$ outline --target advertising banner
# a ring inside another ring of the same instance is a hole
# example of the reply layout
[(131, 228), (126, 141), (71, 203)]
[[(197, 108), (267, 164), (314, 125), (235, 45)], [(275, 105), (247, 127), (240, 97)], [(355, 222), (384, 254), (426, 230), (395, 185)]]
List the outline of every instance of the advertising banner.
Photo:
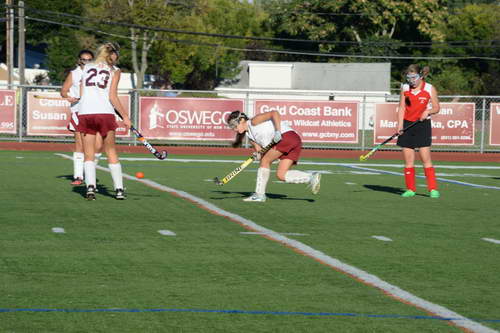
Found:
[(0, 90), (0, 133), (11, 134), (16, 134), (17, 125), (16, 118), (16, 92), (13, 90)]
[(197, 98), (144, 97), (140, 97), (139, 104), (140, 109), (139, 114), (139, 127), (142, 134), (149, 139), (188, 140), (203, 140), (205, 141), (220, 140), (230, 141), (235, 139), (235, 133), (227, 127), (225, 120), (232, 111), (239, 110), (244, 112), (244, 101), (239, 99)]
[[(433, 145), (474, 145), (474, 134), (475, 120), (474, 122), (475, 107), (475, 103), (440, 103), (441, 108), (439, 113), (432, 116), (431, 122), (432, 124), (432, 141)], [(375, 108), (374, 144), (379, 144), (392, 135), (397, 131), (397, 113), (398, 103), (376, 103)], [(396, 144), (396, 139), (389, 143), (390, 144)]]
[(301, 135), (303, 142), (344, 143), (358, 143), (358, 102), (314, 101), (259, 100), (256, 100), (254, 105), (256, 114), (272, 111), (277, 111), (281, 114), (281, 119), (286, 122)]
[[(69, 136), (73, 134), (66, 128), (71, 118), (70, 103), (65, 99), (60, 98), (59, 93), (33, 92), (28, 92), (27, 97), (27, 135), (34, 136)], [(116, 136), (121, 137), (127, 137), (130, 135), (117, 115), (116, 119), (119, 127), (116, 132)], [(119, 96), (121, 102), (130, 116), (130, 96), (124, 94)]]
[(490, 145), (500, 145), (500, 103), (491, 103), (490, 106)]

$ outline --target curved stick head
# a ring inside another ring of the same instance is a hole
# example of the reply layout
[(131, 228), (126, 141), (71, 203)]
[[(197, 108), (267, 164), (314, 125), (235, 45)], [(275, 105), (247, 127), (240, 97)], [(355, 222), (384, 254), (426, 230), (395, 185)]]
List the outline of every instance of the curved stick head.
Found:
[(160, 159), (162, 160), (166, 158), (168, 154), (167, 151), (161, 151), (160, 155)]
[(219, 179), (218, 177), (215, 177), (214, 180), (213, 180), (216, 185), (222, 186), (223, 184)]
[(365, 155), (361, 155), (359, 158), (360, 161), (365, 161), (367, 157)]

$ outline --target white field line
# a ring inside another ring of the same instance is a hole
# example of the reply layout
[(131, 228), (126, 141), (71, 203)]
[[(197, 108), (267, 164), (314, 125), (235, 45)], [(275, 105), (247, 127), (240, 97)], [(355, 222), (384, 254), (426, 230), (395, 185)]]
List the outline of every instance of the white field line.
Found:
[(162, 234), (160, 235), (169, 236), (176, 236), (176, 233), (172, 231), (168, 230), (158, 230), (158, 233)]
[[(307, 234), (299, 233), (279, 233), (280, 235), (295, 236), (308, 236)], [(240, 234), (249, 235), (265, 235), (264, 233), (258, 232), (240, 232)]]
[(65, 233), (65, 232), (64, 228), (59, 227), (55, 227), (51, 229), (53, 231), (51, 232), (58, 233)]
[(493, 243), (498, 244), (500, 244), (500, 240), (493, 239), (489, 238), (482, 238), (482, 240)]
[(378, 236), (374, 235), (374, 236), (371, 237), (378, 240), (389, 242), (393, 240), (392, 239), (384, 236)]
[[(405, 166), (402, 164), (387, 164), (365, 163), (347, 163), (325, 162), (318, 162), (302, 160), (298, 164), (305, 165), (315, 165), (340, 166), (344, 166), (347, 164), (355, 166), (382, 167), (391, 167), (402, 168)], [(195, 163), (235, 163), (242, 164), (243, 160), (205, 159), (188, 159), (168, 158), (164, 160), (163, 159), (162, 163), (168, 162)], [(500, 170), (500, 166), (471, 166), (449, 165), (434, 165), (435, 168), (458, 169), (469, 169)], [(120, 157), (120, 160), (133, 161), (159, 161), (155, 158), (140, 158), (124, 157)], [(417, 165), (418, 168), (422, 166)]]
[[(450, 183), (460, 185), (475, 187), (475, 188), (488, 189), (500, 190), (500, 187), (495, 186), (483, 185), (482, 185), (471, 183), (455, 180), (437, 177), (437, 181), (438, 180), (442, 182)], [(370, 168), (363, 167), (359, 167), (352, 164), (342, 164), (342, 166), (349, 168), (368, 171), (377, 172), (385, 174), (389, 174), (393, 175), (404, 176), (403, 173), (383, 170), (379, 170)], [(420, 175), (416, 175), (416, 177), (421, 178), (425, 178), (425, 176)]]
[[(336, 270), (340, 271), (362, 282), (367, 285), (372, 286), (382, 291), (386, 294), (404, 303), (410, 304), (420, 309), (424, 310), (442, 318), (448, 318), (450, 323), (456, 326), (472, 332), (485, 333), (499, 333), (497, 331), (478, 323), (442, 306), (423, 299), (383, 280), (376, 276), (341, 261), (311, 247), (301, 242), (288, 238), (270, 229), (264, 227), (248, 219), (220, 208), (209, 202), (183, 191), (168, 187), (147, 179), (139, 179), (130, 175), (124, 174), (123, 177), (127, 179), (137, 181), (155, 189), (165, 192), (194, 203), (201, 208), (220, 216), (224, 217), (241, 225), (250, 231), (261, 233), (266, 238), (285, 245)], [(97, 166), (99, 170), (110, 172), (108, 168)], [(55, 154), (71, 160), (72, 157), (62, 154)]]

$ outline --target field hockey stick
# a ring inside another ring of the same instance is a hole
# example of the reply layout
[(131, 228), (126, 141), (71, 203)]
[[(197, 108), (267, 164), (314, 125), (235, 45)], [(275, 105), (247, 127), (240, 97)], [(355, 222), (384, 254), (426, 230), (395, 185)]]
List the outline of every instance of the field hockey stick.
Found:
[[(253, 162), (256, 158), (256, 154), (251, 154), (253, 155), (246, 160), (239, 166), (231, 172), (221, 180), (220, 181), (218, 177), (213, 178), (216, 185), (220, 185), (221, 186), (227, 183), (242, 171)], [(258, 152), (258, 154), (263, 155), (273, 147), (276, 144), (273, 140), (272, 142)]]
[(64, 98), (66, 97), (51, 96), (35, 95), (34, 94), (34, 98), (39, 99), (56, 100), (66, 100), (70, 98), (71, 97)]
[[(142, 144), (157, 158), (161, 160), (163, 160), (167, 157), (168, 153), (164, 150), (160, 152), (149, 143), (144, 137), (135, 127), (131, 125), (130, 129), (135, 135)], [(115, 113), (123, 120), (122, 116), (120, 115), (116, 109), (115, 108)]]
[(364, 161), (366, 160), (372, 155), (381, 147), (392, 140), (396, 137), (403, 134), (406, 131), (414, 126), (421, 121), (417, 120), (409, 125), (400, 132), (395, 133), (390, 137), (378, 145), (376, 146), (366, 154), (365, 155), (361, 155), (359, 158), (360, 161)]

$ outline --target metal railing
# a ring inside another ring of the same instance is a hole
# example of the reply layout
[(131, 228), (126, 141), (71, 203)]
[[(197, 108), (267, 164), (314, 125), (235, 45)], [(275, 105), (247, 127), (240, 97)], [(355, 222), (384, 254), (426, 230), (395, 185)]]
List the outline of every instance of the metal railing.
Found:
[[(304, 143), (304, 149), (336, 149), (365, 150), (373, 146), (373, 124), (375, 103), (397, 102), (400, 96), (374, 92), (369, 93), (351, 92), (291, 90), (267, 89), (226, 89), (222, 88), (210, 91), (192, 91), (184, 90), (176, 91), (178, 96), (198, 98), (236, 98), (243, 99), (247, 112), (252, 115), (255, 101), (260, 99), (275, 100), (355, 101), (359, 103), (358, 113), (359, 137), (358, 143)], [(433, 145), (433, 150), (437, 151), (486, 152), (500, 152), (500, 146), (489, 145), (490, 127), (490, 103), (500, 103), (500, 96), (439, 96), (440, 103), (473, 103), (475, 108), (474, 121), (474, 133), (475, 139), (473, 145)], [(72, 134), (68, 131), (66, 136), (39, 136), (27, 135), (27, 92), (36, 91), (41, 93), (48, 92), (59, 92), (61, 86), (13, 86), (17, 91), (17, 134), (0, 134), (0, 140), (40, 142), (74, 142)], [(167, 91), (163, 90), (143, 89), (135, 90), (119, 91), (130, 96), (131, 118), (134, 124), (138, 124), (139, 106), (139, 96), (163, 96)], [(152, 140), (156, 144), (196, 146), (227, 146), (230, 142), (212, 141)], [(118, 143), (131, 144), (137, 144), (136, 138), (131, 136), (117, 139)], [(386, 146), (386, 150), (397, 149), (393, 146)], [(7, 87), (0, 87), (0, 89), (7, 89)]]

